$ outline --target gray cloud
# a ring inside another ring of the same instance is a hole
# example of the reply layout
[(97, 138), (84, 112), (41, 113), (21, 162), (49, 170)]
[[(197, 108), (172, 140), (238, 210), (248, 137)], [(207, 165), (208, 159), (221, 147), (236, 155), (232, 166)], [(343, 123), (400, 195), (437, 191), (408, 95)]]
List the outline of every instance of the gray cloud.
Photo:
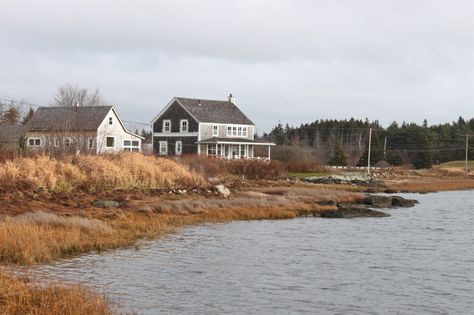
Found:
[(232, 1), (95, 2), (0, 2), (0, 93), (22, 97), (34, 102), (47, 104), (53, 97), (57, 87), (65, 83), (74, 83), (91, 88), (99, 86), (105, 98), (117, 105), (124, 119), (149, 122), (173, 96), (223, 99), (228, 92), (236, 93), (238, 103), (262, 131), (267, 131), (279, 121), (297, 124), (323, 118), (361, 118), (378, 119), (385, 125), (394, 120), (420, 122), (426, 117), (431, 124), (454, 120), (460, 115), (472, 118), (474, 99), (474, 1)]

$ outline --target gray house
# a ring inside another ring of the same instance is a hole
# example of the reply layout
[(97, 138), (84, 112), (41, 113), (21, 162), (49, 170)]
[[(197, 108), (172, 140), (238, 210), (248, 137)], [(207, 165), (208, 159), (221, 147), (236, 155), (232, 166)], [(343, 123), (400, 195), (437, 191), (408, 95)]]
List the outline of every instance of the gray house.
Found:
[(268, 146), (268, 155), (264, 159), (270, 159), (270, 149), (274, 143), (256, 141), (254, 137), (255, 125), (235, 104), (235, 99), (230, 95), (227, 101), (217, 100), (210, 100), (174, 97), (152, 121), (153, 133), (153, 150), (155, 154), (162, 155), (200, 154), (230, 159), (255, 158), (254, 150), (256, 146)]

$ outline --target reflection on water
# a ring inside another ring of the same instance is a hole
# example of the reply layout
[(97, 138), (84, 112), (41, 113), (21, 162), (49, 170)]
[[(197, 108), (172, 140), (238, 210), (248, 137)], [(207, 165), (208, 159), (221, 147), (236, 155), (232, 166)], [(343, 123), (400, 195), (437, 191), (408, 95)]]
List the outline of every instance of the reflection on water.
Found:
[(197, 314), (285, 314), (293, 313), (348, 314), (468, 314), (474, 307), (474, 270), (473, 191), (403, 196), (420, 200), (420, 204), (413, 208), (389, 210), (392, 216), (387, 218), (339, 219), (306, 218), (277, 221), (248, 221), (198, 226), (186, 229), (180, 233), (145, 244), (139, 249), (118, 250), (99, 255), (91, 255), (61, 261), (52, 265), (39, 267), (31, 272), (40, 279), (54, 279), (78, 281), (105, 292), (118, 304), (139, 314), (174, 313)]

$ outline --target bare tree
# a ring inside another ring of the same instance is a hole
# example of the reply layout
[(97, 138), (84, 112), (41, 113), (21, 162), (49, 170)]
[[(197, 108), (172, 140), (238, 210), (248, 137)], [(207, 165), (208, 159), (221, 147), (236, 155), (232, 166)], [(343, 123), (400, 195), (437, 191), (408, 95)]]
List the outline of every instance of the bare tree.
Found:
[(1, 122), (2, 124), (9, 125), (17, 125), (19, 122), (21, 114), (19, 107), (12, 104), (2, 113)]
[(76, 85), (66, 84), (66, 85), (59, 87), (54, 99), (52, 106), (70, 107), (75, 106), (96, 106), (105, 105), (105, 102), (99, 92), (99, 87), (93, 92), (91, 92), (85, 88), (81, 88)]

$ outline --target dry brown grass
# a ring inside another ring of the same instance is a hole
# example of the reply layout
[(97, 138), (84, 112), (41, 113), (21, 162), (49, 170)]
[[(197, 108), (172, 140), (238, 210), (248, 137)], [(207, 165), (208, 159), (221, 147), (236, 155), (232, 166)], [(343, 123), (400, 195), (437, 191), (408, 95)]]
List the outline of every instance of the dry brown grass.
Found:
[(111, 190), (128, 190), (137, 189), (141, 190), (182, 187), (194, 187), (206, 184), (202, 177), (190, 171), (186, 167), (168, 159), (147, 156), (137, 153), (124, 153), (112, 156), (94, 156), (66, 157), (62, 159), (57, 159), (42, 155), (8, 160), (0, 164), (0, 187), (6, 191), (28, 190), (41, 188), (53, 192), (69, 192), (80, 190), (90, 193)]
[(390, 189), (397, 191), (416, 192), (427, 192), (450, 191), (459, 190), (474, 189), (474, 179), (450, 179), (428, 178), (420, 178), (416, 179), (412, 178), (405, 180), (385, 180), (385, 186)]
[(9, 315), (28, 315), (28, 314), (41, 315), (108, 315), (112, 313), (107, 300), (104, 295), (98, 294), (82, 286), (66, 286), (52, 285), (44, 287), (35, 286), (20, 280), (3, 272), (0, 269), (0, 314)]
[(354, 201), (361, 198), (363, 194), (326, 189), (298, 188), (279, 188), (278, 192), (273, 189), (237, 192), (230, 198), (209, 198), (202, 196), (194, 196), (172, 200), (163, 200), (159, 197), (152, 197), (135, 200), (129, 200), (127, 208), (106, 209), (95, 209), (90, 211), (78, 212), (71, 209), (63, 215), (41, 212), (27, 213), (14, 217), (5, 217), (0, 222), (0, 263), (29, 265), (51, 261), (63, 257), (124, 246), (132, 245), (138, 240), (144, 238), (153, 238), (186, 225), (197, 224), (205, 222), (223, 222), (233, 220), (279, 219), (293, 218), (297, 216), (314, 214), (336, 206), (324, 203), (330, 200), (344, 202)]

